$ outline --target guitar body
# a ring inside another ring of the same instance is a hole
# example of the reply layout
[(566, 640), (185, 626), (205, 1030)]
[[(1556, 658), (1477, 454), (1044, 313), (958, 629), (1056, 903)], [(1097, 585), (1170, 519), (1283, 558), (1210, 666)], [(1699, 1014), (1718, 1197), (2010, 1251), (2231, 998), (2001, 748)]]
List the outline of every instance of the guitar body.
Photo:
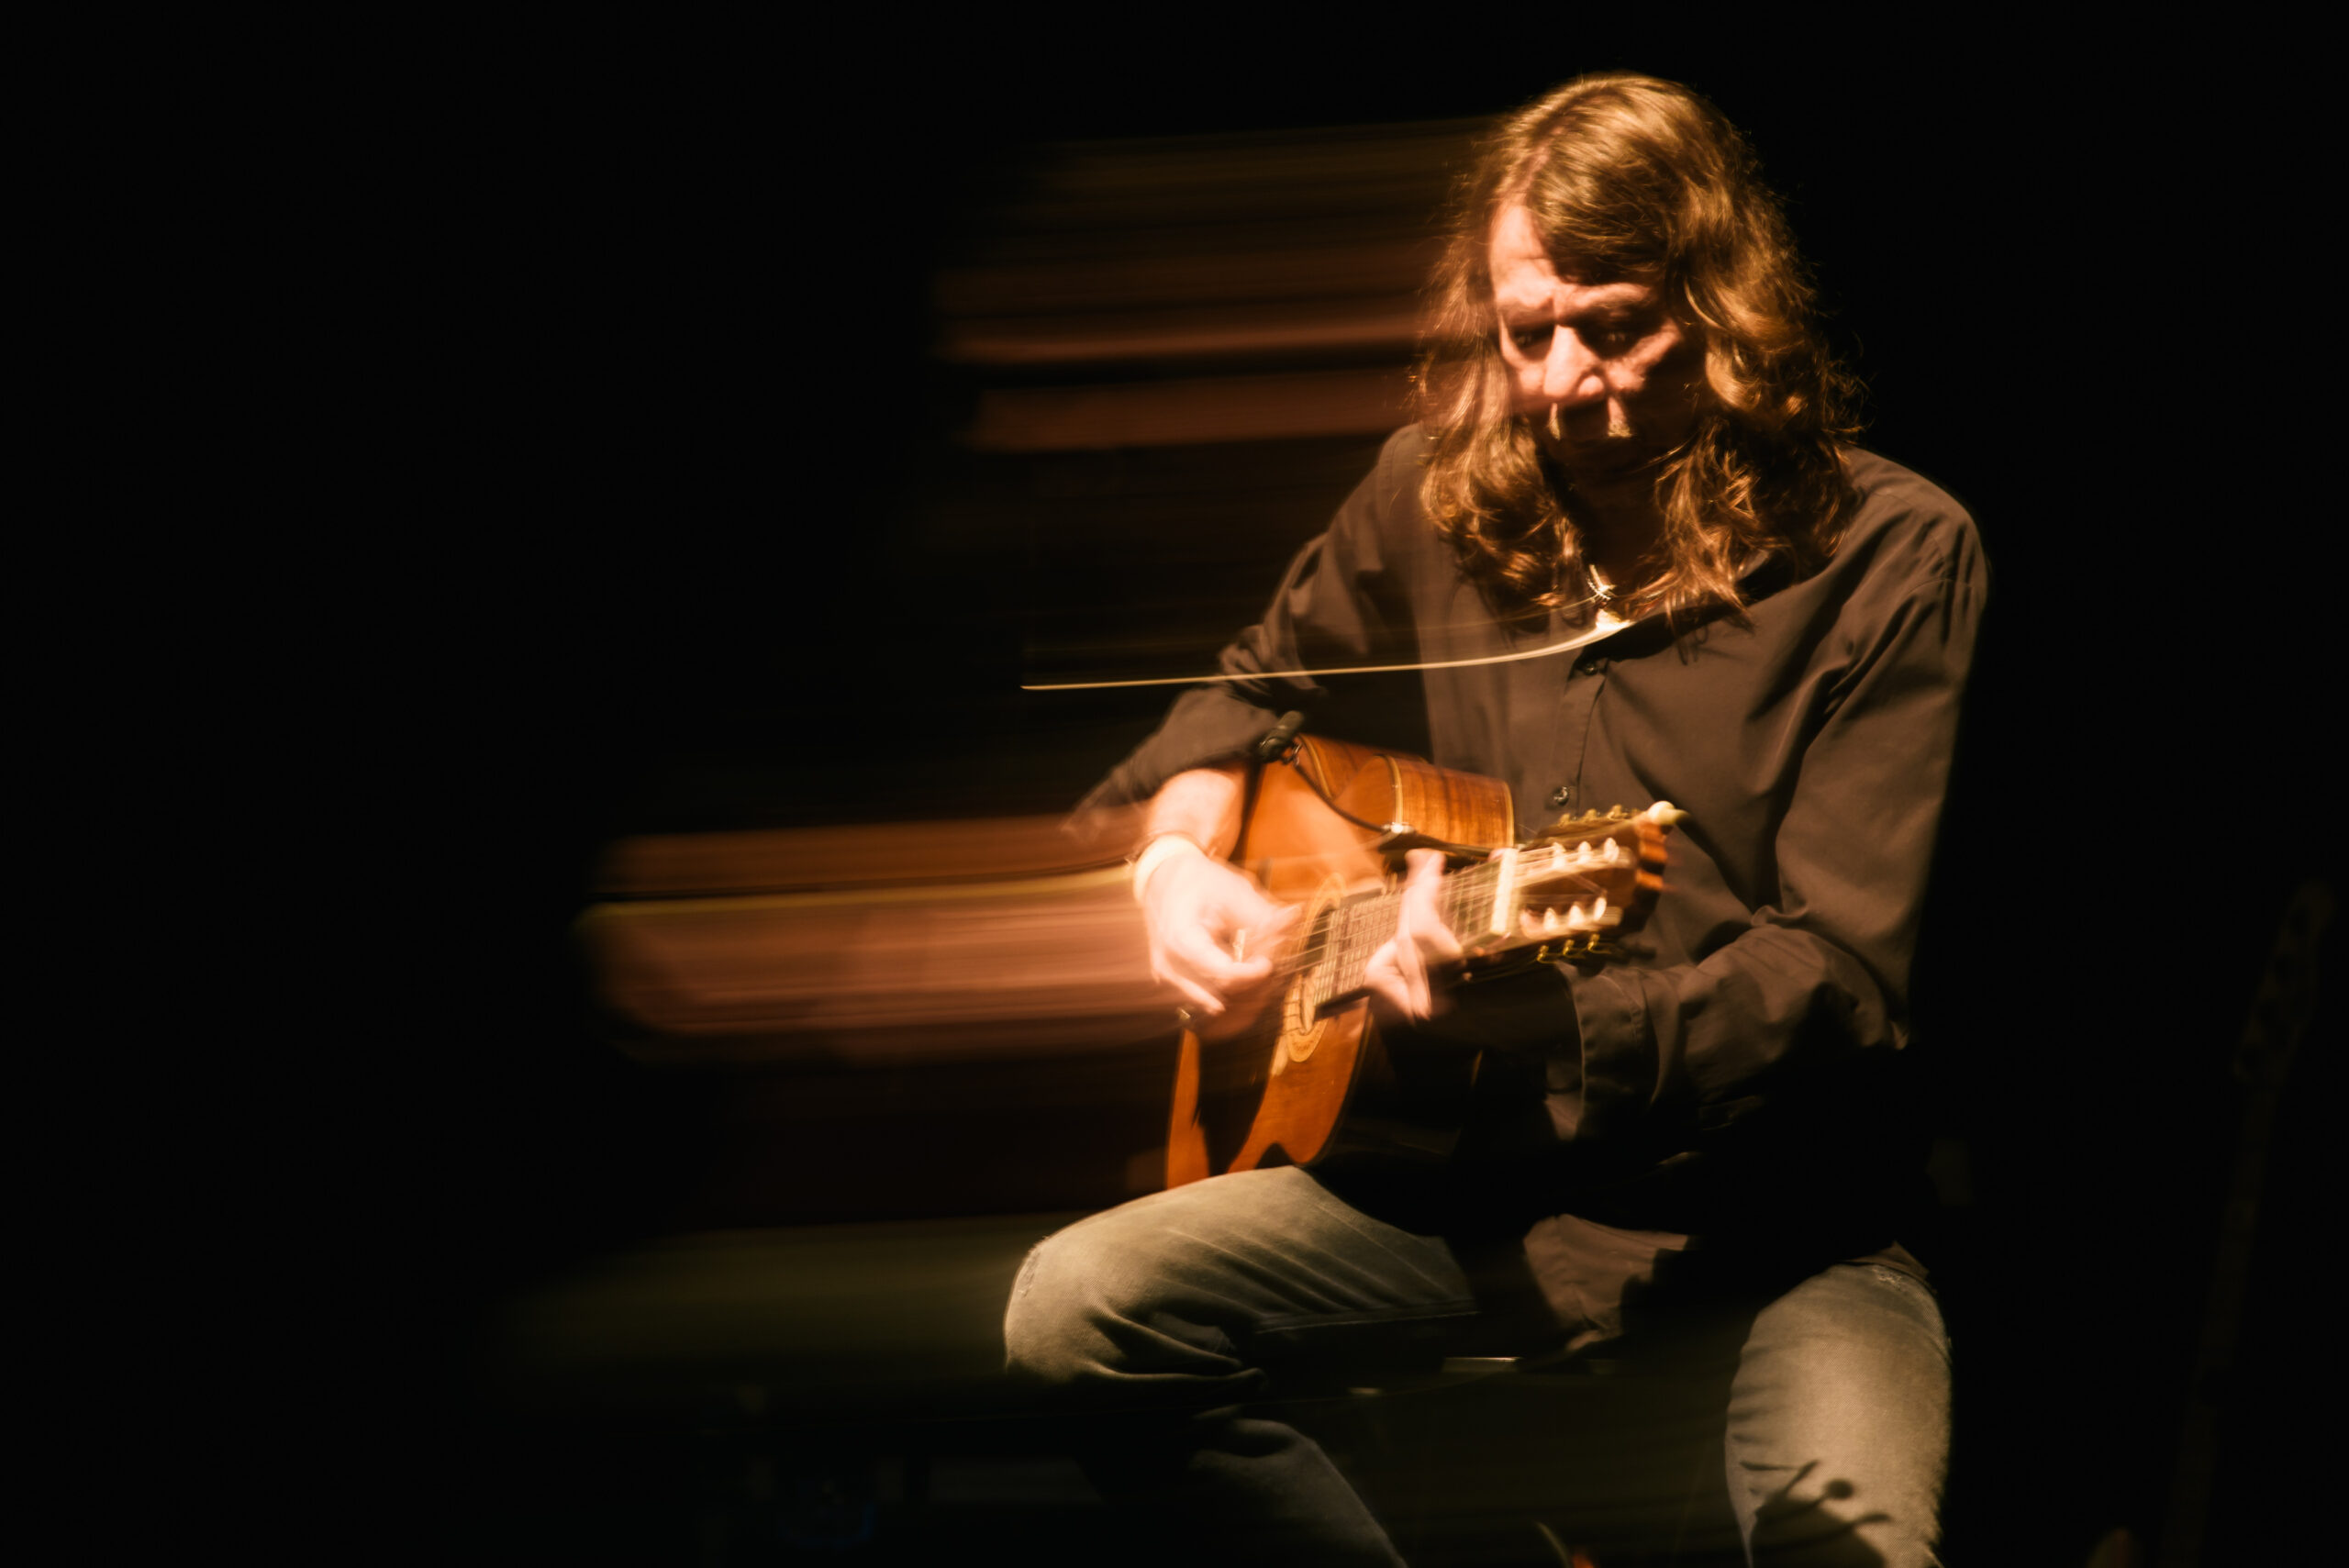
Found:
[[(1440, 1159), (1450, 1148), (1475, 1078), (1475, 1058), (1463, 1053), (1391, 1061), (1379, 1043), (1365, 998), (1315, 1007), (1301, 976), (1250, 1031), (1209, 1043), (1186, 1031), (1181, 1041), (1165, 1176), (1170, 1187), (1224, 1172), (1329, 1162), (1346, 1150)], [(1461, 845), (1498, 847), (1511, 843), (1516, 829), (1508, 788), (1497, 781), (1438, 768), (1413, 756), (1301, 736), (1286, 756), (1264, 766), (1231, 859), (1279, 902), (1306, 906), (1304, 927), (1340, 898), (1395, 881), (1377, 831), (1352, 822), (1408, 824), (1422, 835)]]

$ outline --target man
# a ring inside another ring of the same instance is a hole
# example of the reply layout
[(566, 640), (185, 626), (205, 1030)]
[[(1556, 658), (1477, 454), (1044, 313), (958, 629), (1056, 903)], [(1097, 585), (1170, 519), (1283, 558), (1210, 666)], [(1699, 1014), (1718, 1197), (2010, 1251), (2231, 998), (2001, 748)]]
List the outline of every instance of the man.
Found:
[[(1913, 1173), (1901, 1111), (1909, 972), (1987, 573), (1970, 518), (1931, 484), (1848, 444), (1850, 384), (1820, 346), (1787, 231), (1738, 133), (1686, 88), (1618, 74), (1579, 79), (1516, 116), (1492, 141), (1464, 194), (1419, 373), (1420, 411), (1224, 660), (1225, 680), (1194, 689), (1095, 798), (1151, 800), (1135, 873), (1157, 967), (1204, 1030), (1230, 1029), (1264, 1006), (1291, 917), (1227, 862), (1246, 751), (1279, 712), (1324, 698), (1311, 670), (1412, 667), (1433, 762), (1508, 783), (1524, 833), (1560, 810), (1674, 802), (1687, 812), (1642, 951), (1609, 967), (1552, 965), (1486, 985), (1452, 983), (1459, 945), (1436, 911), (1433, 853), (1413, 853), (1401, 929), (1371, 962), (1375, 1008), (1418, 1049), (1483, 1051), (1478, 1090), (1493, 1111), (1442, 1176), (1398, 1183), (1275, 1169), (1213, 1177), (1097, 1215), (1040, 1245), (1019, 1278), (1006, 1324), (1012, 1368), (1119, 1418), (1091, 1459), (1108, 1492), (1197, 1528), (1220, 1559), (1397, 1562), (1379, 1522), (1304, 1435), (1243, 1410), (1285, 1351), (1381, 1331), (1470, 1335), (1503, 1322), (1523, 1349), (1722, 1369), (1709, 1417), (1739, 1525), (1758, 1561), (1790, 1544), (1899, 1564), (1932, 1562), (1947, 1437), (1947, 1344), (1931, 1290), (1891, 1229)], [(1537, 1312), (1508, 1295), (1512, 1274), (1538, 1285)]]

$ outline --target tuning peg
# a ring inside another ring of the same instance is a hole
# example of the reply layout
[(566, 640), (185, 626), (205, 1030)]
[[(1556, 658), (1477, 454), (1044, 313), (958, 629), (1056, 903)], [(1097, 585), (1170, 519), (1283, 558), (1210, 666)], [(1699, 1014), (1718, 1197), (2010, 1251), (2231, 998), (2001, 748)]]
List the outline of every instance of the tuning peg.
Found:
[(1610, 806), (1606, 814), (1607, 820), (1622, 820), (1627, 818), (1629, 815), (1621, 805), (1618, 804)]
[(1687, 818), (1689, 814), (1668, 802), (1660, 800), (1652, 805), (1642, 815), (1661, 826), (1671, 827)]

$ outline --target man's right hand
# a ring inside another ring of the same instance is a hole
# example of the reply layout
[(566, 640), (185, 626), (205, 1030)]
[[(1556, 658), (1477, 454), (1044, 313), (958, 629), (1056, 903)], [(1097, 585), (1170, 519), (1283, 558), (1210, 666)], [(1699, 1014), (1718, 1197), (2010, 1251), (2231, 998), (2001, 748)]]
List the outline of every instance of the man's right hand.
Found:
[(1273, 903), (1247, 875), (1190, 844), (1154, 865), (1139, 893), (1148, 923), (1152, 976), (1179, 992), (1191, 1017), (1190, 1027), (1203, 1037), (1233, 1033), (1249, 1025), (1277, 993), (1286, 975), (1282, 962), (1299, 909)]

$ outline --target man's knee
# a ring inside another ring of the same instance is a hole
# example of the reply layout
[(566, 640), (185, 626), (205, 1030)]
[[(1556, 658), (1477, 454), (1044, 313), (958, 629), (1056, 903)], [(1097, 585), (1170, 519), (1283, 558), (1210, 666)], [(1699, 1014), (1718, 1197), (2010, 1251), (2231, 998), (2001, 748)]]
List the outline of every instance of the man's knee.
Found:
[(1757, 1316), (1739, 1368), (1732, 1403), (1728, 1460), (1732, 1494), (1739, 1496), (1759, 1560), (1768, 1561), (1767, 1547), (1820, 1546), (1839, 1538), (1865, 1540), (1887, 1563), (1930, 1562), (1949, 1442), (1949, 1375), (1946, 1340), (1931, 1291), (1908, 1276), (1869, 1265), (1843, 1265), (1801, 1285)]
[(1389, 1229), (1344, 1207), (1303, 1172), (1282, 1168), (1222, 1176), (1137, 1199), (1057, 1232), (1032, 1251), (1016, 1280), (1005, 1326), (1008, 1365), (1015, 1373), (1052, 1385), (1112, 1379), (1140, 1397), (1139, 1376), (1228, 1396), (1249, 1389), (1259, 1376), (1243, 1347), (1264, 1323), (1304, 1316), (1400, 1310), (1429, 1305), (1431, 1289), (1442, 1291), (1439, 1306), (1451, 1307), (1465, 1287), (1442, 1246)]
[(1004, 1320), (1008, 1367), (1014, 1374), (1052, 1385), (1063, 1385), (1146, 1373), (1172, 1372), (1212, 1375), (1233, 1370), (1228, 1341), (1218, 1329), (1188, 1320), (1199, 1314), (1184, 1310), (1174, 1263), (1157, 1242), (1154, 1229), (1123, 1208), (1076, 1224), (1041, 1241), (1030, 1251), (1016, 1280)]
[(1098, 1369), (1099, 1317), (1113, 1308), (1100, 1296), (1101, 1269), (1087, 1266), (1089, 1248), (1077, 1227), (1041, 1240), (1030, 1250), (1019, 1273), (1007, 1307), (1004, 1328), (1008, 1370), (1019, 1376), (1050, 1385), (1063, 1385), (1080, 1380), (1087, 1371)]

